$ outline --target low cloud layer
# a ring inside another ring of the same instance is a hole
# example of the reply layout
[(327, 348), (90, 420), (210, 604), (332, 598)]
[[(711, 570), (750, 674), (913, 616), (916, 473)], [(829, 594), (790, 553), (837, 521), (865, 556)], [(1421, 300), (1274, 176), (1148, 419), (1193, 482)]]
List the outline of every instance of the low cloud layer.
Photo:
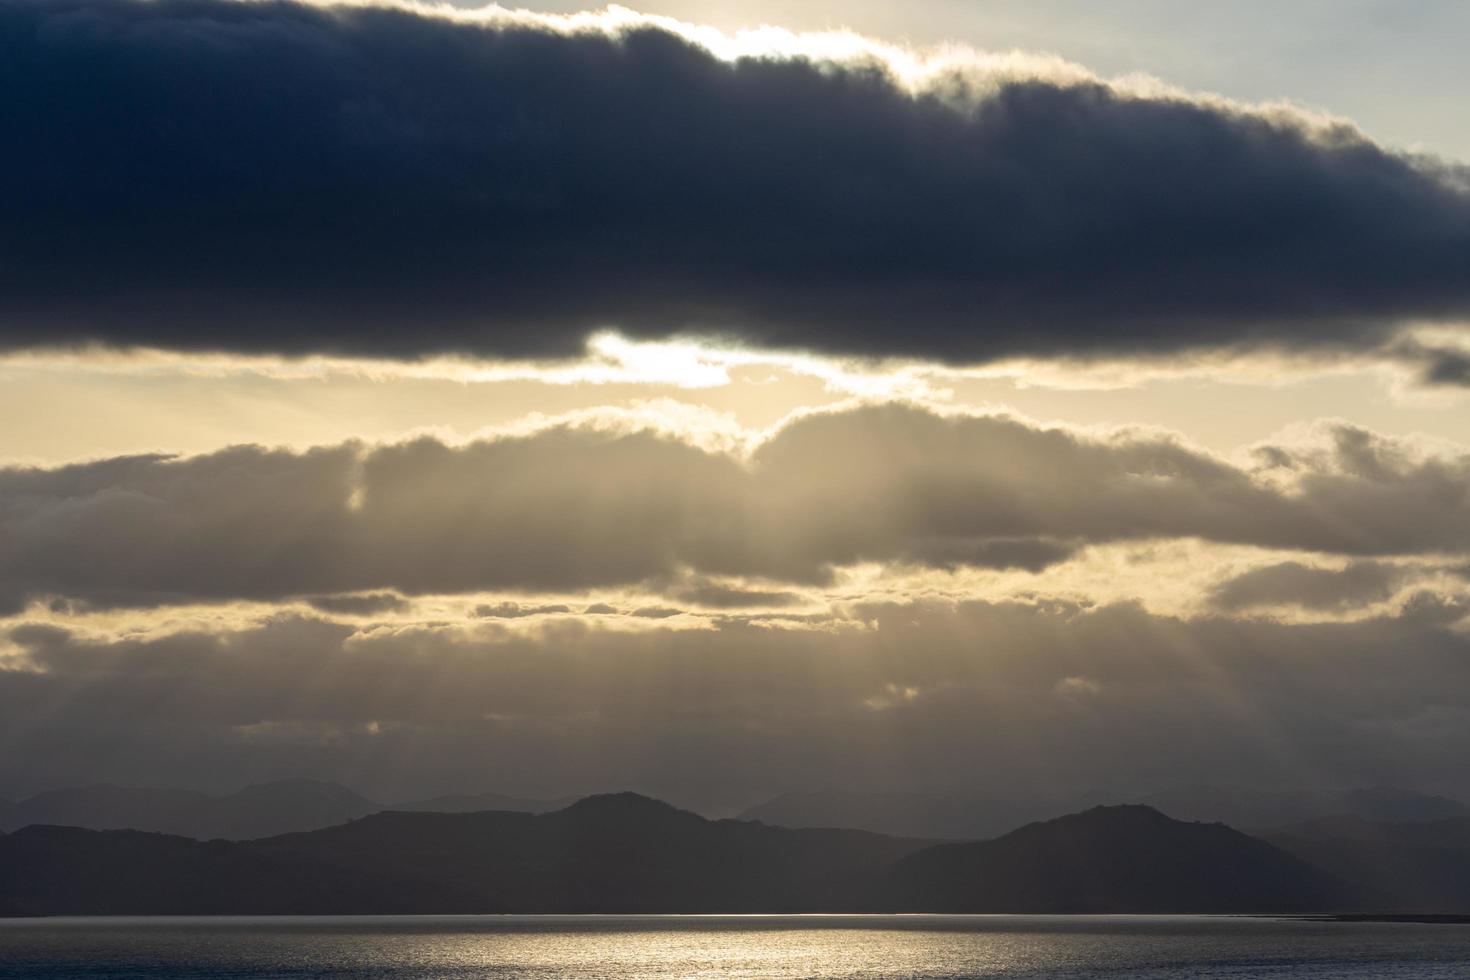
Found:
[[(1054, 61), (957, 57), (910, 78), (898, 62), (719, 56), (679, 34), (627, 16), (566, 22), (496, 14), (457, 17), (401, 9), (204, 0), (8, 0), (0, 6), (0, 266), (0, 347), (86, 342), (259, 352), (323, 351), (408, 357), (449, 350), (500, 356), (574, 354), (590, 330), (613, 325), (634, 336), (714, 332), (769, 346), (969, 361), (1021, 354), (1158, 353), (1205, 347), (1378, 348), (1404, 320), (1470, 317), (1470, 200), (1465, 169), (1390, 153), (1345, 126), (1325, 126), (1300, 116), (1105, 84)], [(1462, 376), (1460, 363), (1439, 358), (1432, 370), (1442, 384)]]
[(1319, 625), (1158, 617), (1126, 604), (1088, 609), (1069, 604), (919, 603), (865, 605), (813, 627), (729, 618), (715, 628), (681, 629), (662, 624), (633, 633), (562, 619), (527, 634), (484, 621), (461, 630), (434, 626), (365, 628), (286, 616), (234, 632), (104, 640), (37, 625), (12, 628), (8, 639), (19, 651), (0, 675), (0, 784), (14, 788), (101, 780), (228, 787), (256, 779), (311, 773), (395, 798), (480, 786), (545, 795), (631, 786), (710, 806), (738, 805), (800, 785), (968, 787), (998, 795), (1189, 785), (1206, 773), (1217, 783), (1357, 785), (1390, 782), (1470, 793), (1463, 761), (1470, 744), (1470, 646), (1451, 625), (1466, 609), (1425, 598), (1392, 617)]
[(672, 599), (712, 608), (787, 603), (786, 588), (740, 588), (720, 581), (732, 577), (815, 587), (831, 580), (834, 568), (868, 563), (931, 568), (975, 567), (1039, 571), (1094, 543), (1186, 539), (1347, 556), (1460, 555), (1470, 551), (1470, 455), (1432, 455), (1344, 424), (1326, 427), (1316, 442), (1259, 447), (1256, 466), (1248, 469), (1156, 434), (1086, 435), (998, 416), (947, 415), (891, 403), (799, 416), (738, 457), (649, 431), (582, 424), (454, 446), (428, 438), (380, 447), (348, 444), (302, 452), (241, 447), (191, 458), (129, 457), (48, 469), (0, 469), (0, 604), (16, 612), (28, 601), (56, 598), (98, 606), (147, 606), (196, 601), (309, 597), (320, 608), (365, 612), (397, 595), (326, 599), (346, 593), (449, 594), (491, 590), (558, 593), (648, 583)]

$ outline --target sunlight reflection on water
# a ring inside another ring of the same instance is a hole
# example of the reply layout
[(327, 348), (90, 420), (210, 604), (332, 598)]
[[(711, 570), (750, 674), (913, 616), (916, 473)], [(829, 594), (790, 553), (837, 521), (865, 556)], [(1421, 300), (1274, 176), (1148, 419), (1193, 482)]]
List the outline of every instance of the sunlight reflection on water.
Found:
[(144, 980), (190, 978), (228, 980), (470, 980), (474, 978), (727, 978), (1047, 977), (1062, 980), (1125, 976), (1145, 980), (1196, 978), (1443, 978), (1470, 976), (1470, 927), (1331, 923), (1185, 917), (658, 917), (628, 918), (489, 917), (0, 920), (0, 979)]

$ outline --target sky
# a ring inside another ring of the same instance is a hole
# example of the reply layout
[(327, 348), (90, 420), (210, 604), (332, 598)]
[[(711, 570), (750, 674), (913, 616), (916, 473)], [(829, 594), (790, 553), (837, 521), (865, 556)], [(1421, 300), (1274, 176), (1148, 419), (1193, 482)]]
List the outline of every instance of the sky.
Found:
[(482, 790), (545, 798), (628, 788), (719, 814), (808, 787), (1056, 798), (1195, 785), (1401, 787), (1470, 796), (1470, 250), (1470, 146), (1461, 120), (1470, 85), (1451, 48), (1470, 20), (1462, 3), (708, 3), (651, 3), (640, 10), (186, 0), (0, 0), (0, 267), (0, 798), (96, 782), (225, 790), (277, 777), (333, 779), (385, 801)]

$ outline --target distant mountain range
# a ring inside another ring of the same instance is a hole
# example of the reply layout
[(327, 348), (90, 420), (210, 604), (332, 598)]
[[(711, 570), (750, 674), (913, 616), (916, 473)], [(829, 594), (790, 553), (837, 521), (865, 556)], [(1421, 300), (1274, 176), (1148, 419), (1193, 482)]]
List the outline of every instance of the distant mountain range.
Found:
[(991, 841), (937, 845), (909, 855), (892, 867), (884, 888), (904, 910), (963, 913), (1156, 913), (1301, 912), (1351, 907), (1356, 900), (1353, 886), (1272, 845), (1222, 825), (1177, 821), (1145, 805), (1102, 807), (1021, 828)]
[[(1394, 789), (1363, 789), (1346, 792), (1268, 791), (1203, 786), (1139, 796), (1092, 794), (1078, 798), (1012, 799), (976, 794), (861, 793), (831, 790), (787, 794), (741, 812), (737, 817), (790, 828), (835, 828), (863, 830), (891, 836), (947, 840), (989, 840), (1022, 824), (1097, 805), (1144, 804), (1180, 820), (1218, 822), (1253, 831), (1268, 831), (1326, 818), (1356, 818), (1368, 821), (1425, 821), (1470, 818), (1470, 806), (1448, 798)], [(246, 840), (325, 828), (381, 811), (464, 813), (482, 811), (546, 812), (567, 807), (576, 797), (549, 800), (531, 799), (492, 793), (451, 795), (391, 804), (374, 801), (335, 783), (298, 779), (259, 784), (221, 797), (185, 790), (96, 786), (53, 790), (11, 804), (0, 799), (0, 832), (35, 824), (157, 832), (199, 839)]]
[(1352, 817), (1316, 819), (1266, 835), (1269, 842), (1358, 887), (1361, 905), (1415, 912), (1470, 911), (1470, 817), (1431, 821), (1395, 822), (1373, 821)]
[[(493, 793), (477, 794), (450, 794), (422, 800), (388, 806), (381, 809), (396, 811), (459, 813), (490, 811), (508, 811), (532, 813), (541, 813), (565, 808), (578, 800), (577, 796), (548, 800), (523, 798)], [(313, 828), (298, 828), (304, 830)]]
[(859, 829), (890, 835), (959, 840), (987, 839), (1026, 823), (1061, 811), (1056, 805), (1020, 804), (1014, 801), (979, 795), (927, 793), (864, 793), (841, 790), (812, 790), (785, 794), (739, 813), (738, 818), (792, 828), (836, 828)]
[(29, 825), (55, 825), (101, 830), (133, 830), (162, 833), (199, 839), (245, 840), (328, 827), (384, 810), (459, 812), (494, 810), (541, 812), (566, 806), (571, 800), (543, 801), (492, 794), (447, 796), (393, 805), (373, 801), (335, 783), (298, 779), (261, 784), (219, 797), (183, 790), (98, 786), (62, 789), (39, 794), (17, 803), (0, 802), (0, 831), (16, 830)]
[(1030, 800), (973, 794), (861, 793), (839, 790), (818, 790), (786, 794), (742, 812), (739, 817), (789, 827), (841, 827), (896, 835), (958, 840), (987, 839), (1021, 824), (1061, 812), (1099, 805), (1143, 804), (1181, 820), (1225, 823), (1237, 828), (1272, 829), (1326, 817), (1353, 817), (1373, 821), (1425, 821), (1470, 817), (1470, 805), (1444, 797), (1391, 788), (1367, 788), (1348, 791), (1262, 790), (1223, 786), (1195, 786), (1142, 795), (1092, 793), (1082, 797)]
[(0, 836), (0, 914), (392, 913), (921, 912), (1311, 912), (1361, 909), (1362, 886), (1315, 866), (1300, 855), (1225, 827), (1177, 821), (1144, 806), (1104, 807), (1028, 826), (987, 842), (948, 844), (841, 829), (787, 829), (741, 820), (713, 820), (632, 793), (591, 797), (554, 812), (381, 812), (325, 829), (242, 842), (202, 841), (161, 834), (36, 826)]
[(1418, 822), (1470, 817), (1470, 806), (1460, 801), (1441, 796), (1388, 787), (1361, 788), (1347, 791), (1331, 791), (1304, 789), (1266, 790), (1224, 786), (1193, 786), (1130, 798), (1103, 798), (1096, 802), (1139, 803), (1152, 806), (1177, 819), (1218, 821), (1242, 828), (1273, 828), (1325, 817), (1352, 817), (1370, 821)]
[[(781, 797), (732, 820), (711, 820), (635, 794), (590, 797), (577, 802), (532, 800), (495, 794), (447, 796), (386, 807), (333, 783), (293, 780), (254, 786), (220, 798), (184, 791), (98, 787), (53, 791), (0, 809), (0, 914), (47, 913), (861, 911), (1023, 912), (1262, 912), (1343, 911), (1464, 913), (1470, 910), (1470, 808), (1454, 800), (1396, 790), (1267, 794), (1200, 788), (1149, 797), (1154, 804), (1106, 805), (999, 834), (1003, 821), (1026, 810), (1000, 802), (959, 797), (812, 793)], [(1218, 822), (1177, 819), (1225, 812), (1242, 816), (1251, 836)]]

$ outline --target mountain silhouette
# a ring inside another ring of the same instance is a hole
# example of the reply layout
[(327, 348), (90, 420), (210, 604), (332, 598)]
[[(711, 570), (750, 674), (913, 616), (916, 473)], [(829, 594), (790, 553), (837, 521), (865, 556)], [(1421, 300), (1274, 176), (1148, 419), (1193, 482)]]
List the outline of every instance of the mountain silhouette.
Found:
[(592, 796), (556, 812), (543, 814), (493, 812), (465, 814), (381, 813), (335, 828), (255, 842), (253, 848), (275, 856), (295, 855), (349, 869), (370, 865), (393, 875), (452, 883), (456, 888), (477, 889), (482, 909), (530, 912), (733, 912), (826, 910), (851, 907), (862, 879), (930, 842), (891, 838), (859, 831), (794, 831), (734, 820), (713, 821), (635, 793)]
[(186, 790), (133, 788), (99, 785), (60, 789), (42, 793), (0, 809), (0, 829), (13, 830), (33, 824), (49, 824), (97, 829), (132, 829), (190, 836), (194, 836), (207, 819), (204, 815), (216, 801), (201, 793)]
[(463, 813), (485, 811), (509, 811), (539, 813), (561, 809), (576, 801), (574, 797), (551, 800), (531, 799), (495, 793), (476, 794), (451, 794), (420, 800), (390, 805), (380, 808), (385, 810), (454, 813)]
[(936, 912), (1174, 913), (1267, 913), (1320, 911), (1337, 907), (1348, 892), (1346, 885), (1295, 856), (1223, 825), (1180, 822), (1144, 805), (1102, 807), (1048, 821), (1031, 824), (989, 842), (938, 845), (903, 859), (889, 873), (886, 890), (895, 909)]
[(838, 828), (861, 829), (888, 835), (971, 840), (989, 838), (1057, 809), (961, 794), (889, 793), (862, 793), (831, 789), (787, 793), (741, 812), (738, 818), (794, 828)]
[[(1470, 808), (1453, 799), (1391, 788), (1371, 788), (1346, 792), (1268, 791), (1206, 786), (1177, 789), (1137, 798), (1121, 798), (1099, 793), (1079, 800), (996, 797), (980, 793), (865, 793), (831, 789), (788, 793), (743, 811), (737, 817), (783, 827), (860, 829), (891, 836), (945, 840), (987, 840), (1024, 823), (1097, 804), (1143, 803), (1178, 819), (1225, 823), (1238, 828), (1270, 831), (1328, 817), (1351, 817), (1380, 822), (1430, 821), (1470, 817)], [(567, 807), (575, 798), (544, 800), (495, 793), (453, 794), (386, 805), (334, 783), (304, 779), (287, 779), (251, 786), (220, 797), (189, 790), (122, 787), (103, 785), (53, 790), (16, 802), (0, 801), (0, 832), (37, 824), (156, 832), (196, 838), (242, 840), (321, 829), (384, 810), (459, 813), (486, 811), (549, 812)]]
[(210, 796), (196, 791), (100, 785), (47, 791), (14, 804), (0, 801), (0, 830), (16, 830), (31, 825), (56, 825), (102, 830), (133, 830), (170, 834), (204, 840), (216, 839), (245, 840), (324, 828), (387, 809), (453, 812), (485, 810), (547, 811), (565, 806), (569, 801), (539, 801), (495, 794), (447, 796), (386, 807), (336, 783), (304, 779), (288, 779), (253, 785), (224, 796)]
[(1364, 907), (1389, 908), (1413, 912), (1470, 912), (1470, 818), (1430, 821), (1372, 821), (1354, 817), (1341, 817), (1316, 820), (1285, 828), (1267, 837), (1272, 843), (1352, 883), (1359, 889), (1358, 902)]
[(221, 840), (207, 841), (139, 831), (98, 831), (67, 827), (31, 826), (0, 836), (0, 908), (7, 915), (110, 915), (407, 913), (438, 905), (447, 907), (469, 899), (449, 894), (447, 886), (412, 880), (396, 880), (373, 870), (334, 867), (300, 855), (277, 857), (243, 844)]
[(500, 811), (468, 813), (380, 812), (329, 828), (242, 842), (208, 841), (137, 832), (35, 826), (0, 837), (0, 906), (14, 914), (291, 913), (673, 913), (924, 911), (1106, 912), (1317, 912), (1347, 909), (1352, 889), (1297, 857), (1220, 825), (1185, 824), (1143, 807), (1106, 807), (1026, 827), (986, 843), (947, 844), (840, 829), (788, 829), (740, 820), (710, 820), (647, 797), (627, 793), (589, 797), (561, 810), (540, 814)]
[(0, 829), (14, 830), (31, 825), (57, 825), (101, 830), (122, 829), (170, 834), (199, 839), (248, 839), (337, 824), (379, 810), (382, 806), (334, 783), (295, 779), (250, 786), (226, 796), (214, 797), (195, 791), (121, 787), (104, 785), (56, 790), (39, 794), (0, 810)]
[(1178, 820), (1220, 822), (1239, 828), (1273, 828), (1331, 816), (1352, 816), (1375, 821), (1420, 821), (1470, 817), (1470, 805), (1446, 797), (1390, 787), (1369, 787), (1343, 791), (1327, 791), (1291, 788), (1274, 790), (1233, 786), (1193, 786), (1176, 788), (1141, 796), (1101, 799), (1095, 802), (1120, 804), (1133, 803), (1148, 805)]
[(1059, 813), (1085, 809), (1095, 805), (1144, 804), (1178, 820), (1223, 823), (1238, 828), (1269, 829), (1317, 818), (1348, 815), (1376, 821), (1420, 821), (1470, 817), (1470, 807), (1454, 799), (1388, 787), (1374, 787), (1343, 791), (1320, 791), (1296, 788), (1279, 790), (1206, 785), (1181, 787), (1142, 795), (1096, 792), (1073, 798), (1013, 796), (1000, 797), (968, 792), (942, 793), (868, 793), (826, 789), (787, 793), (745, 810), (739, 817), (790, 827), (844, 827), (897, 835), (959, 840), (988, 839), (1023, 824)]

